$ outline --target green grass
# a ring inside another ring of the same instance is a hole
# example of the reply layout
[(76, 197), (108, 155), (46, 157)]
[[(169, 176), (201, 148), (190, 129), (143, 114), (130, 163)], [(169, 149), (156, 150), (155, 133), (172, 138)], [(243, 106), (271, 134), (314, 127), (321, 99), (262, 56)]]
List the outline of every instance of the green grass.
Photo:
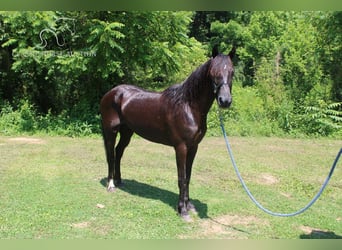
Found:
[[(124, 187), (113, 193), (107, 193), (104, 185), (107, 172), (102, 138), (24, 137), (27, 139), (0, 136), (0, 239), (40, 238), (47, 239), (167, 239), (187, 238), (280, 239), (317, 238), (342, 238), (342, 165), (340, 160), (327, 188), (316, 204), (306, 212), (296, 217), (282, 218), (270, 216), (257, 209), (247, 196), (238, 181), (227, 154), (223, 138), (205, 138), (201, 144), (194, 163), (190, 191), (191, 197), (198, 210), (198, 215), (192, 215), (193, 222), (189, 223), (183, 222), (177, 215), (175, 209), (178, 197), (177, 177), (174, 152), (172, 148), (154, 144), (138, 138), (133, 139), (122, 160), (122, 173), (125, 183)], [(231, 144), (240, 170), (251, 191), (261, 203), (270, 209), (279, 212), (291, 212), (304, 206), (320, 188), (338, 151), (342, 145), (340, 140), (315, 139), (244, 138), (232, 137)]]

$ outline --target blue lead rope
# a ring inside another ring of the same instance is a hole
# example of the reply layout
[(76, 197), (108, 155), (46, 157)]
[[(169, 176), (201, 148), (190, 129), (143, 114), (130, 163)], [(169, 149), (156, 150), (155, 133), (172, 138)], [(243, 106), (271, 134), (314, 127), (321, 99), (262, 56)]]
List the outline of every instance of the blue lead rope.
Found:
[(223, 120), (221, 115), (219, 116), (220, 122), (220, 124), (226, 144), (227, 148), (229, 154), (234, 168), (238, 178), (249, 197), (255, 204), (255, 205), (263, 211), (271, 215), (275, 216), (286, 217), (295, 216), (302, 213), (312, 206), (317, 200), (320, 196), (326, 187), (332, 175), (342, 153), (342, 147), (340, 150), (337, 155), (328, 175), (323, 184), (318, 192), (313, 198), (306, 206), (295, 212), (291, 213), (281, 213), (273, 212), (268, 209), (267, 209), (260, 204), (251, 193), (245, 183), (239, 171), (234, 158), (227, 136), (224, 126)]

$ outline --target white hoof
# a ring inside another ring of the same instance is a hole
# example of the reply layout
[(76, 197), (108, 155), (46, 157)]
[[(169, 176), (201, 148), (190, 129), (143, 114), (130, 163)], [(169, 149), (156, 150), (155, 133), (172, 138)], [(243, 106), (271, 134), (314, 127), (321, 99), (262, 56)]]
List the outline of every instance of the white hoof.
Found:
[(110, 192), (114, 192), (115, 191), (115, 187), (113, 179), (111, 179), (108, 183), (107, 187), (107, 191)]

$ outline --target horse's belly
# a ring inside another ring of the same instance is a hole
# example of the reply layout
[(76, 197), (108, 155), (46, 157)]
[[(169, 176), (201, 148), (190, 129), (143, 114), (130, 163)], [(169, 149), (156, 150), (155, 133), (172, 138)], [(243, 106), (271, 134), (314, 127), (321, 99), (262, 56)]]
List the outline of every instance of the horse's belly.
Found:
[(150, 141), (167, 145), (171, 145), (173, 144), (169, 135), (167, 131), (167, 127), (162, 120), (159, 120), (158, 117), (148, 117), (147, 115), (146, 119), (131, 121), (126, 121), (126, 124), (137, 134), (145, 139), (149, 140)]
[(167, 145), (172, 145), (172, 142), (167, 131), (168, 131), (167, 125), (166, 118), (156, 99), (154, 100), (146, 100), (142, 103), (136, 102), (132, 102), (124, 108), (123, 112), (123, 122), (138, 135), (150, 141)]
[(147, 129), (142, 130), (138, 128), (133, 129), (133, 131), (140, 136), (145, 139), (153, 142), (166, 145), (173, 146), (173, 143), (168, 136), (161, 132), (157, 130), (145, 130)]

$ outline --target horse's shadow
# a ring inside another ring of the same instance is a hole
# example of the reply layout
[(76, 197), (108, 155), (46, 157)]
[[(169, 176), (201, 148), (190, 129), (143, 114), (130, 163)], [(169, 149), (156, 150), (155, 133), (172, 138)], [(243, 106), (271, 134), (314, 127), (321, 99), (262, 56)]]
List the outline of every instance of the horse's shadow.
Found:
[(317, 230), (313, 230), (310, 234), (304, 234), (300, 235), (300, 238), (303, 239), (342, 239), (342, 236), (340, 235), (335, 234), (334, 232), (328, 231), (329, 232)]
[[(119, 189), (132, 195), (133, 195), (149, 199), (159, 200), (164, 203), (168, 205), (177, 211), (176, 207), (178, 200), (178, 194), (172, 192), (164, 189), (147, 184), (139, 182), (135, 180), (123, 180), (123, 185), (119, 187)], [(201, 202), (201, 201), (194, 199), (190, 200), (194, 205), (196, 207), (197, 213), (200, 218), (209, 218), (207, 214), (207, 204)], [(107, 178), (103, 178), (100, 182), (105, 187), (107, 183)]]

